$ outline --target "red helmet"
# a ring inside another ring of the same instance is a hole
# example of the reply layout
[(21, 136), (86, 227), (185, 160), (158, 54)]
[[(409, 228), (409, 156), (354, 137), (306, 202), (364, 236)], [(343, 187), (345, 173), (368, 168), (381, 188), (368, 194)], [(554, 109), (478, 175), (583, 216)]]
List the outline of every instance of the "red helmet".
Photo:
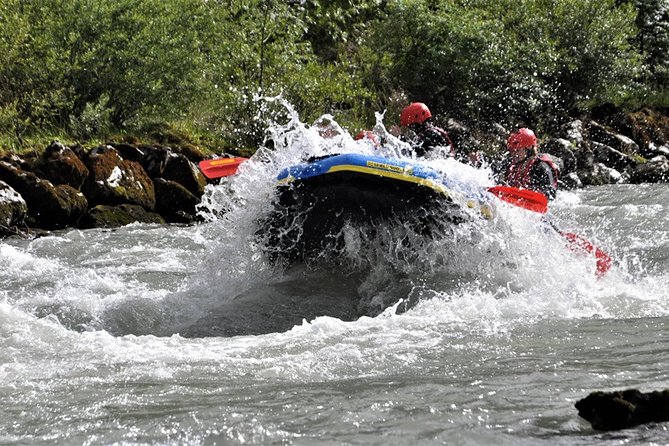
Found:
[(537, 139), (535, 133), (531, 130), (527, 128), (521, 128), (516, 131), (510, 134), (507, 143), (507, 150), (515, 150), (531, 148), (535, 147), (537, 144)]
[(369, 130), (360, 130), (354, 137), (355, 141), (356, 140), (368, 139), (372, 141), (374, 145), (378, 145), (379, 144), (377, 136), (371, 131)]
[(430, 111), (428, 107), (423, 103), (417, 102), (415, 102), (406, 107), (405, 107), (400, 116), (400, 122), (401, 126), (405, 127), (415, 123), (419, 124), (424, 122), (432, 116)]

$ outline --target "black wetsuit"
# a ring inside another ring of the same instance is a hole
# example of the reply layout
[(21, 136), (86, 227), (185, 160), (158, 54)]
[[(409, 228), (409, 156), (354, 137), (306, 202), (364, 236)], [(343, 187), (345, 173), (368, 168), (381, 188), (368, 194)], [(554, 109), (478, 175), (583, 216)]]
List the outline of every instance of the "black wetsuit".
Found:
[(428, 122), (425, 122), (420, 124), (412, 124), (410, 127), (416, 136), (411, 144), (417, 156), (423, 156), (428, 152), (432, 150), (436, 147), (451, 147), (451, 154), (454, 155), (454, 149), (453, 144), (447, 132), (439, 127), (435, 126)]

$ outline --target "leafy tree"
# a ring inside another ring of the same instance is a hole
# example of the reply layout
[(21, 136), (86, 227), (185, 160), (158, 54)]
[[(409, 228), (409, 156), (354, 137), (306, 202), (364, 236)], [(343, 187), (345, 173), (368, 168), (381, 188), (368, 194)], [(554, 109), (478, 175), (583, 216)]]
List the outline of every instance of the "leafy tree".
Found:
[(212, 134), (224, 136), (230, 145), (255, 146), (263, 137), (265, 115), (257, 97), (283, 94), (307, 121), (328, 112), (353, 131), (373, 123), (373, 112), (389, 108), (394, 119), (400, 101), (422, 100), (436, 112), (474, 121), (522, 120), (532, 125), (643, 91), (642, 86), (661, 95), (669, 80), (669, 0), (300, 0), (117, 0), (111, 3), (94, 0), (5, 0), (0, 3), (0, 132), (20, 138), (33, 132), (67, 131), (93, 136), (111, 128), (127, 129), (146, 121), (187, 122)]
[(393, 62), (391, 70), (399, 88), (405, 88), (413, 99), (423, 101), (456, 116), (500, 119), (513, 115), (529, 122), (547, 114), (565, 113), (592, 99), (602, 100), (611, 90), (628, 87), (638, 65), (627, 40), (634, 34), (630, 22), (631, 12), (629, 8), (617, 7), (609, 0), (580, 1), (576, 0), (501, 0), (493, 2), (483, 0), (396, 2), (390, 5), (388, 20), (383, 23), (373, 43), (379, 50), (388, 53)]
[(634, 42), (638, 45), (638, 51), (645, 61), (649, 75), (645, 81), (651, 88), (666, 91), (669, 84), (669, 0), (637, 0), (633, 2), (637, 9), (636, 24), (639, 30)]
[(18, 0), (8, 0), (0, 4), (0, 105), (5, 110), (13, 110), (13, 122), (10, 129), (18, 138), (37, 129), (47, 130), (62, 124), (62, 110), (69, 107), (71, 100), (71, 94), (64, 70), (65, 59), (52, 31), (60, 25), (58, 19), (61, 15), (63, 2), (43, 0), (22, 1)]
[(181, 115), (202, 88), (201, 78), (212, 46), (212, 19), (208, 5), (199, 0), (173, 0), (169, 2), (158, 0), (120, 0), (113, 2), (100, 2), (92, 0), (71, 0), (68, 4), (71, 20), (61, 38), (70, 43), (66, 46), (70, 67), (70, 76), (75, 100), (72, 115), (79, 116), (86, 104), (102, 102), (111, 111), (110, 118), (113, 126), (120, 127), (138, 116), (170, 118)]
[(324, 61), (313, 53), (308, 30), (314, 19), (309, 13), (315, 5), (277, 0), (242, 0), (228, 3), (217, 11), (217, 20), (222, 29), (220, 43), (217, 50), (218, 70), (208, 70), (216, 92), (210, 98), (203, 122), (206, 127), (215, 131), (219, 129), (231, 136), (231, 143), (237, 145), (255, 145), (262, 140), (265, 125), (260, 104), (256, 98), (264, 95), (271, 96), (281, 94), (296, 106), (304, 120), (310, 120), (325, 113), (337, 114), (343, 124), (356, 123), (365, 118), (363, 108), (369, 104), (372, 95), (356, 73), (356, 66), (343, 54), (333, 61)]

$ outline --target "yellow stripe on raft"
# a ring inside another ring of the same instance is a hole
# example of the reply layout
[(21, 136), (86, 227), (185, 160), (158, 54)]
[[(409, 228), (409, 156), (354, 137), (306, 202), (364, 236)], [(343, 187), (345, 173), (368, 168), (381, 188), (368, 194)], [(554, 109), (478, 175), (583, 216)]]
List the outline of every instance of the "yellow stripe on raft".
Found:
[[(412, 170), (410, 167), (406, 169), (402, 167), (383, 163), (368, 161), (368, 165), (377, 166), (379, 167), (368, 167), (356, 165), (339, 165), (331, 167), (326, 173), (331, 173), (345, 171), (350, 171), (390, 178), (398, 180), (422, 185), (430, 188), (442, 194), (446, 197), (450, 197), (449, 191), (443, 186), (431, 180), (417, 177), (411, 175)], [(484, 218), (489, 220), (493, 218), (495, 214), (494, 209), (489, 204), (477, 202), (471, 199), (466, 201), (467, 208), (477, 208)], [(279, 184), (287, 184), (293, 182), (296, 178), (292, 176), (288, 176), (277, 183)]]
[[(442, 194), (447, 197), (449, 197), (449, 192), (445, 187), (431, 180), (417, 177), (410, 175), (411, 170), (406, 170), (400, 166), (382, 164), (384, 169), (354, 165), (339, 165), (331, 167), (326, 173), (331, 173), (345, 171), (351, 171), (380, 176), (397, 180), (419, 184), (430, 188)], [(395, 171), (385, 170), (386, 166), (394, 168), (393, 170), (398, 169)], [(374, 163), (376, 166), (382, 163)]]
[[(438, 184), (431, 180), (411, 176), (412, 168), (405, 169), (400, 166), (396, 166), (387, 164), (368, 161), (368, 164), (383, 166), (384, 170), (377, 168), (373, 168), (355, 165), (339, 165), (331, 167), (326, 173), (331, 173), (345, 171), (352, 171), (394, 179), (402, 181), (414, 183), (426, 186), (442, 194), (446, 197), (450, 197), (448, 190), (443, 186)], [(296, 178), (290, 175), (285, 178), (278, 181), (278, 185), (292, 183)], [(391, 167), (394, 171), (386, 170)]]

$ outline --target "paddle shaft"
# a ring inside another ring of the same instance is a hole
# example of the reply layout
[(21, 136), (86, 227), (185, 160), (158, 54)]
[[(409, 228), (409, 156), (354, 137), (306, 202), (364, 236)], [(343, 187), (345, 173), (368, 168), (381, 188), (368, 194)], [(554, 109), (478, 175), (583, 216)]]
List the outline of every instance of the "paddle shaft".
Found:
[[(508, 186), (495, 186), (488, 188), (488, 191), (504, 201), (519, 207), (536, 212), (546, 214), (548, 210), (548, 200), (546, 196), (538, 192), (525, 189), (521, 189)], [(545, 219), (558, 234), (568, 241), (570, 249), (579, 250), (596, 257), (597, 276), (603, 276), (612, 266), (613, 260), (606, 252), (597, 247), (587, 240), (577, 234), (569, 232), (565, 232), (560, 229), (552, 222)]]

